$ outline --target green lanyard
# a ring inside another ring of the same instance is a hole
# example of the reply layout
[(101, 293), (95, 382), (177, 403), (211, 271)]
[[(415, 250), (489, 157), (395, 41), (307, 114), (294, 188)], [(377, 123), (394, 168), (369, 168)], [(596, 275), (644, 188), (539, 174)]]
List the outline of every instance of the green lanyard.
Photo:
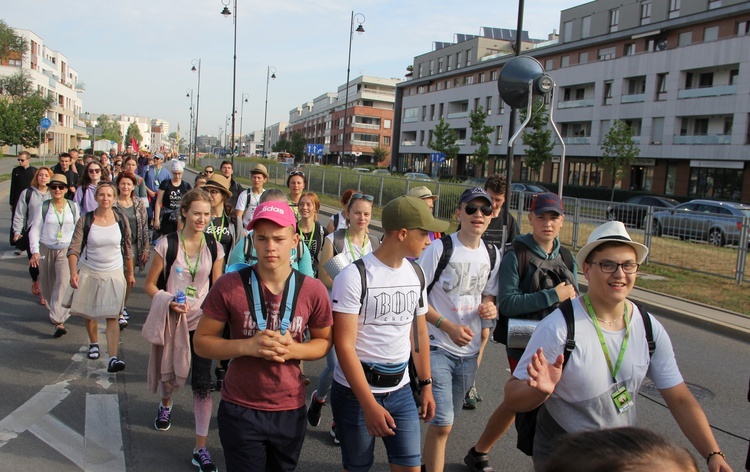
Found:
[[(354, 247), (349, 234), (349, 229), (346, 229), (346, 237), (348, 242), (348, 246), (352, 261), (359, 259), (355, 256), (353, 248)], [(363, 236), (363, 240), (361, 254), (359, 258), (363, 257), (365, 254), (365, 249), (368, 238), (366, 234)]]
[(300, 237), (302, 240), (307, 246), (311, 254), (312, 252), (312, 247), (313, 237), (315, 233), (315, 229), (316, 227), (315, 223), (314, 223), (312, 231), (310, 232), (310, 236), (308, 241), (306, 243), (305, 240), (304, 234), (301, 229), (300, 227), (299, 231)]
[(613, 369), (610, 353), (605, 341), (594, 310), (591, 304), (588, 294), (584, 295), (584, 301), (589, 314), (595, 327), (603, 352), (606, 361), (614, 382), (617, 383), (616, 376), (621, 366), (627, 346), (629, 338), (630, 330), (627, 300), (625, 303), (623, 316), (626, 324), (626, 331), (618, 357), (615, 365)]
[(50, 203), (53, 207), (55, 215), (57, 219), (59, 226), (59, 233), (61, 233), (63, 228), (64, 221), (65, 215), (65, 210), (68, 204), (64, 204), (62, 211), (58, 213), (56, 208), (54, 202), (51, 201)]
[(180, 236), (182, 247), (184, 254), (189, 274), (190, 272), (192, 282), (195, 282), (195, 277), (197, 273), (198, 268), (203, 245), (205, 241), (205, 234), (201, 232), (201, 240), (198, 251), (195, 264), (191, 268), (189, 257), (185, 246), (184, 235), (181, 231)]
[(218, 238), (214, 229), (216, 227), (213, 222), (213, 217), (210, 221), (210, 224), (212, 231), (213, 236), (217, 243), (220, 243), (220, 240), (223, 235), (225, 220), (225, 213), (223, 213), (221, 218), (221, 226), (218, 227), (220, 236)]

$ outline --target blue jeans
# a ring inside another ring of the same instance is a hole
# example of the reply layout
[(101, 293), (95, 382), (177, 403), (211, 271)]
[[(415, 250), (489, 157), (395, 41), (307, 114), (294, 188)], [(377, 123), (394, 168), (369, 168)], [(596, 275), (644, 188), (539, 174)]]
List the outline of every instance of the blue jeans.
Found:
[(326, 363), (326, 367), (321, 371), (317, 385), (316, 399), (321, 402), (325, 401), (331, 390), (333, 379), (333, 375), (337, 360), (335, 349), (332, 345), (325, 357)]
[[(334, 381), (331, 396), (331, 406), (341, 446), (343, 468), (350, 472), (368, 471), (373, 466), (375, 438), (368, 433), (362, 408), (352, 390)], [(396, 425), (395, 435), (384, 437), (383, 441), (386, 448), (389, 463), (409, 467), (417, 467), (421, 465), (421, 438), (418, 412), (412, 394), (409, 384), (389, 393), (374, 394), (376, 401), (390, 413)]]
[(454, 355), (439, 347), (430, 346), (431, 375), (433, 379), (432, 390), (436, 405), (436, 414), (430, 424), (436, 426), (449, 426), (453, 424), (454, 418), (461, 411), (466, 394), (473, 385), (477, 368), (477, 362), (478, 356), (462, 357)]

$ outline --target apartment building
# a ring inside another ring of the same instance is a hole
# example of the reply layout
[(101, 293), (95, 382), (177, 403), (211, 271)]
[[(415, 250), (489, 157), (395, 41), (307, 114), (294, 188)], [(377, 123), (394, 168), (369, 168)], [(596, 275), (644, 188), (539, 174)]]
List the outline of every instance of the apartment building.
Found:
[(85, 85), (79, 81), (78, 72), (70, 66), (68, 58), (63, 54), (48, 47), (40, 36), (29, 30), (14, 28), (15, 33), (24, 39), (28, 45), (27, 52), (23, 57), (12, 58), (4, 60), (0, 63), (0, 75), (12, 75), (22, 71), (28, 74), (36, 90), (53, 99), (52, 105), (47, 111), (46, 116), (53, 122), (47, 133), (48, 142), (39, 150), (31, 151), (53, 154), (57, 154), (78, 146), (81, 139), (86, 133), (78, 119), (82, 109), (81, 95), (85, 90)]
[[(614, 120), (623, 120), (633, 128), (641, 154), (616, 186), (659, 194), (750, 201), (750, 167), (746, 155), (750, 147), (750, 54), (747, 35), (750, 30), (750, 2), (733, 0), (596, 0), (561, 12), (559, 38), (535, 43), (523, 53), (539, 60), (558, 86), (552, 98), (555, 119), (566, 143), (565, 183), (584, 186), (610, 186), (612, 180), (597, 165), (603, 140)], [(428, 143), (441, 116), (458, 132), (461, 151), (455, 162), (445, 163), (443, 173), (472, 174), (471, 155), (475, 147), (470, 145), (469, 111), (481, 106), (491, 114), (486, 122), (496, 130), (486, 171), (504, 171), (507, 149), (508, 109), (499, 98), (496, 81), (503, 66), (514, 56), (507, 49), (475, 58), (458, 69), (446, 69), (423, 67), (423, 77), (418, 76), (420, 55), (415, 60), (413, 78), (397, 87), (396, 109), (398, 116), (393, 154), (399, 158), (399, 167), (430, 168)], [(514, 179), (558, 183), (560, 146), (556, 145), (553, 161), (546, 164), (539, 175), (531, 175), (523, 162), (523, 147), (519, 139), (515, 147)], [(476, 50), (473, 38), (433, 50), (433, 54), (448, 49), (455, 59), (455, 49)]]
[[(391, 148), (394, 113), (395, 89), (401, 79), (390, 79), (367, 76), (360, 76), (349, 81), (348, 102), (346, 109), (346, 129), (344, 123), (347, 88), (347, 83), (340, 85), (336, 93), (328, 92), (290, 111), (290, 118), (288, 132), (300, 131), (309, 144), (324, 144), (323, 163), (338, 164), (374, 164), (374, 148), (378, 147)], [(378, 165), (389, 166), (390, 156)]]

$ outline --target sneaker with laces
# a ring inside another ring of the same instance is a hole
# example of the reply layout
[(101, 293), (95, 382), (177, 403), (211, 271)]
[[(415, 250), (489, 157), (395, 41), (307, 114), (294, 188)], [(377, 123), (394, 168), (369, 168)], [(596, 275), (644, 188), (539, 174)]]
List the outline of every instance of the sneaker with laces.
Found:
[(213, 464), (211, 456), (206, 447), (203, 447), (197, 450), (194, 449), (193, 454), (192, 463), (198, 467), (199, 467), (200, 472), (218, 472), (218, 468)]
[(489, 465), (489, 459), (487, 454), (483, 454), (477, 453), (473, 447), (466, 455), (464, 458), (464, 463), (468, 466), (471, 471), (476, 472), (495, 472), (495, 469)]
[(119, 359), (116, 357), (111, 357), (108, 364), (107, 371), (113, 373), (119, 372), (125, 370), (126, 365), (124, 361)]
[(337, 434), (337, 429), (335, 423), (332, 422), (330, 432), (330, 434), (333, 438), (334, 444), (339, 445), (340, 441)]
[(126, 308), (124, 307), (123, 306), (122, 314), (123, 319), (128, 320), (129, 320), (129, 313), (128, 313)]
[(315, 427), (319, 426), (321, 420), (322, 408), (326, 404), (325, 401), (318, 401), (316, 396), (317, 390), (311, 394), (310, 404), (307, 411), (307, 418), (308, 422), (311, 426)]
[(463, 404), (463, 409), (473, 410), (477, 408), (477, 404), (476, 391), (475, 387), (472, 386), (466, 394)]
[(163, 406), (160, 402), (157, 416), (154, 422), (155, 429), (157, 430), (164, 431), (169, 430), (171, 426), (171, 414), (172, 404), (168, 407)]

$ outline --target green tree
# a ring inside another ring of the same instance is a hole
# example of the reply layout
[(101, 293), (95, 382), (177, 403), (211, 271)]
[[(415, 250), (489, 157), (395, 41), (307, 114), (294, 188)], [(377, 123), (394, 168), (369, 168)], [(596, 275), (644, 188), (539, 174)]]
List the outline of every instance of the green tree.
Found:
[(37, 147), (39, 138), (37, 127), (41, 119), (45, 116), (47, 110), (52, 104), (54, 100), (50, 97), (45, 97), (35, 90), (29, 76), (25, 72), (20, 72), (10, 76), (0, 77), (0, 145), (22, 145), (26, 147)]
[(303, 135), (299, 131), (295, 131), (291, 134), (290, 141), (289, 152), (295, 156), (295, 162), (300, 162), (303, 158), (305, 149), (307, 142)]
[(474, 160), (476, 164), (484, 165), (489, 155), (489, 145), (491, 141), (491, 134), (493, 131), (493, 127), (486, 125), (486, 120), (488, 115), (480, 105), (476, 110), (469, 113), (470, 127), (472, 131), (470, 140), (471, 144), (478, 146), (474, 152)]
[(447, 160), (455, 159), (460, 151), (460, 147), (456, 143), (458, 136), (455, 130), (450, 129), (450, 125), (441, 117), (433, 132), (434, 140), (428, 142), (427, 147), (437, 152), (444, 153)]
[[(552, 137), (552, 132), (547, 126), (549, 119), (544, 103), (532, 110), (531, 118), (522, 135), (523, 144), (527, 146), (524, 160), (526, 165), (534, 174), (538, 175), (545, 162), (551, 161), (554, 144)], [(526, 109), (522, 109), (519, 114), (521, 120), (525, 120), (526, 116)]]
[(640, 153), (640, 149), (636, 146), (633, 140), (634, 130), (621, 120), (615, 120), (606, 135), (601, 146), (602, 156), (598, 161), (599, 165), (605, 169), (612, 179), (612, 186), (611, 201), (613, 201), (616, 181), (620, 179), (626, 166), (629, 166), (637, 158)]
[(26, 53), (28, 49), (28, 44), (25, 42), (24, 38), (16, 34), (12, 27), (7, 25), (4, 20), (0, 20), (0, 60), (15, 59), (21, 59)]
[(119, 124), (104, 113), (97, 118), (97, 125), (98, 131), (95, 132), (96, 136), (102, 139), (107, 139), (121, 145), (123, 142), (123, 136)]
[(290, 152), (291, 144), (286, 138), (287, 137), (281, 137), (272, 147), (272, 151), (275, 152)]
[(134, 139), (137, 143), (141, 144), (143, 141), (143, 137), (141, 133), (139, 128), (135, 122), (132, 122), (128, 127), (125, 137), (125, 142), (130, 142)]
[(374, 161), (378, 164), (384, 162), (390, 153), (388, 149), (379, 145), (373, 148), (373, 153)]

